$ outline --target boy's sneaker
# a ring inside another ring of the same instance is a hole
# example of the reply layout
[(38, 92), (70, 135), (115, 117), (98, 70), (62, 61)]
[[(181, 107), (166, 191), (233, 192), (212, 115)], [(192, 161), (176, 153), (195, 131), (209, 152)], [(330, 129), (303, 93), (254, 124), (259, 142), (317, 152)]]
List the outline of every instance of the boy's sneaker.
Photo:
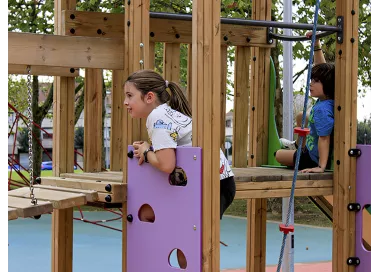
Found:
[(287, 139), (283, 138), (281, 138), (279, 139), (282, 146), (282, 149), (292, 150), (296, 150), (297, 148), (296, 141), (291, 141)]

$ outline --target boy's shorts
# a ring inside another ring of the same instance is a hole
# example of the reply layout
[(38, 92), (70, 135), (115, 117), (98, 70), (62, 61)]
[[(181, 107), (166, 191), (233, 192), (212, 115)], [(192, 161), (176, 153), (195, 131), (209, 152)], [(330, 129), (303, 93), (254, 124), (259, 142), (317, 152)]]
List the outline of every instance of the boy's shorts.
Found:
[(233, 201), (235, 196), (236, 190), (236, 185), (233, 176), (220, 180), (220, 218), (221, 220), (224, 213), (231, 204)]
[[(300, 157), (298, 170), (302, 170), (307, 168), (311, 168), (318, 167), (318, 163), (317, 163), (311, 159), (308, 149), (306, 147), (302, 149)], [(295, 151), (293, 157), (293, 162), (295, 166), (296, 161), (297, 151)]]

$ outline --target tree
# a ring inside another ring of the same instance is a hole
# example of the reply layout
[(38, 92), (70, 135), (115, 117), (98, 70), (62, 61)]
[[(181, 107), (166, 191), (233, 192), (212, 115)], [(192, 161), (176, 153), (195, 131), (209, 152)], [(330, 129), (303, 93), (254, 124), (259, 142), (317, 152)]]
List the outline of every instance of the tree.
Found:
[[(54, 30), (53, 19), (53, 14), (54, 0), (8, 0), (8, 30), (12, 31), (49, 34), (53, 34)], [(32, 96), (32, 103), (31, 107), (33, 116), (33, 120), (37, 125), (41, 126), (42, 121), (48, 114), (51, 108), (53, 101), (53, 83), (48, 89), (45, 101), (40, 103), (39, 98), (40, 89), (38, 76), (31, 76), (30, 80)], [(8, 101), (14, 105), (22, 112), (26, 109), (27, 105), (26, 98), (27, 87), (26, 87), (28, 80), (22, 79), (18, 81), (12, 79), (12, 77), (8, 77), (8, 85), (9, 91)], [(33, 133), (35, 137), (33, 139), (33, 169), (36, 176), (39, 176), (41, 172), (42, 149), (39, 143), (41, 140), (41, 133), (37, 126), (33, 126)]]
[(364, 144), (371, 145), (371, 119), (364, 119), (364, 121), (362, 121), (358, 122), (357, 129), (357, 144)]

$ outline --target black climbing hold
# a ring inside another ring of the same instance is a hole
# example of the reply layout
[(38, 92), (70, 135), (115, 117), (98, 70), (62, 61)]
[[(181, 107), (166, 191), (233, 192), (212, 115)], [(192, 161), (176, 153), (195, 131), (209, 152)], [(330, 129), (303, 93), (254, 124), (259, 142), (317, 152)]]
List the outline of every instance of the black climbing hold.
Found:
[(180, 38), (180, 34), (176, 33), (178, 34), (175, 34), (175, 36), (178, 40)]
[(356, 11), (355, 13), (355, 10), (352, 10), (351, 13), (353, 15), (355, 15)]
[(32, 217), (37, 220), (41, 218), (41, 215), (37, 215), (35, 216)]
[(351, 43), (354, 43), (356, 41), (354, 40), (356, 39), (352, 38), (350, 39)]
[(225, 40), (223, 41), (228, 41), (228, 37), (226, 36), (225, 35), (223, 39)]
[(337, 108), (339, 112), (341, 110), (341, 106), (339, 106)]
[(154, 37), (155, 36), (154, 32), (150, 32), (150, 37)]
[(98, 29), (97, 32), (97, 34), (102, 34), (102, 30), (100, 29)]
[(111, 184), (107, 184), (105, 187), (105, 189), (107, 192), (111, 192), (112, 188)]
[(253, 58), (253, 61), (257, 61), (255, 60), (257, 59), (255, 55)]
[(75, 71), (75, 69), (74, 68), (70, 68), (70, 73), (74, 73)]
[(133, 151), (131, 151), (133, 150), (129, 151), (127, 156), (132, 159), (133, 157)]
[(41, 184), (41, 178), (39, 177), (38, 176), (35, 180), (36, 185), (37, 184)]
[(71, 34), (74, 34), (75, 33), (75, 29), (71, 28), (70, 31)]
[(107, 21), (109, 19), (106, 17), (104, 17), (104, 21)]
[(133, 222), (133, 218), (132, 214), (128, 214), (127, 217), (127, 221), (129, 222)]
[(337, 165), (340, 165), (340, 160), (337, 160)]
[(75, 19), (75, 15), (73, 14), (71, 14), (70, 17), (70, 19), (73, 19), (71, 20)]
[(248, 43), (252, 40), (251, 39), (250, 37), (247, 37), (246, 40)]
[(342, 55), (342, 50), (339, 50), (338, 54), (341, 55)]
[(255, 109), (255, 106), (252, 106), (252, 111), (256, 110)]
[(252, 154), (250, 156), (252, 160), (254, 158), (254, 154)]
[(130, 25), (130, 21), (128, 19), (127, 24), (128, 28)]
[(106, 202), (111, 202), (112, 200), (112, 199), (111, 195), (107, 195), (105, 198)]

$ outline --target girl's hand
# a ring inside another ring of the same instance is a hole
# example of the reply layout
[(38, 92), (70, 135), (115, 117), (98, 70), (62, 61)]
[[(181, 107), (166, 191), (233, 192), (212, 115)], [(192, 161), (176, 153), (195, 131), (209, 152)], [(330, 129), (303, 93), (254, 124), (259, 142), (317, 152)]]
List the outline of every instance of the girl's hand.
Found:
[(301, 173), (324, 173), (324, 169), (320, 167), (317, 167), (313, 168), (309, 168), (298, 171)]
[(134, 153), (134, 157), (139, 158), (139, 160), (138, 164), (141, 165), (144, 161), (144, 151), (150, 148), (150, 144), (148, 142), (144, 142), (140, 141), (141, 142), (134, 142), (133, 145), (134, 149), (135, 147)]

